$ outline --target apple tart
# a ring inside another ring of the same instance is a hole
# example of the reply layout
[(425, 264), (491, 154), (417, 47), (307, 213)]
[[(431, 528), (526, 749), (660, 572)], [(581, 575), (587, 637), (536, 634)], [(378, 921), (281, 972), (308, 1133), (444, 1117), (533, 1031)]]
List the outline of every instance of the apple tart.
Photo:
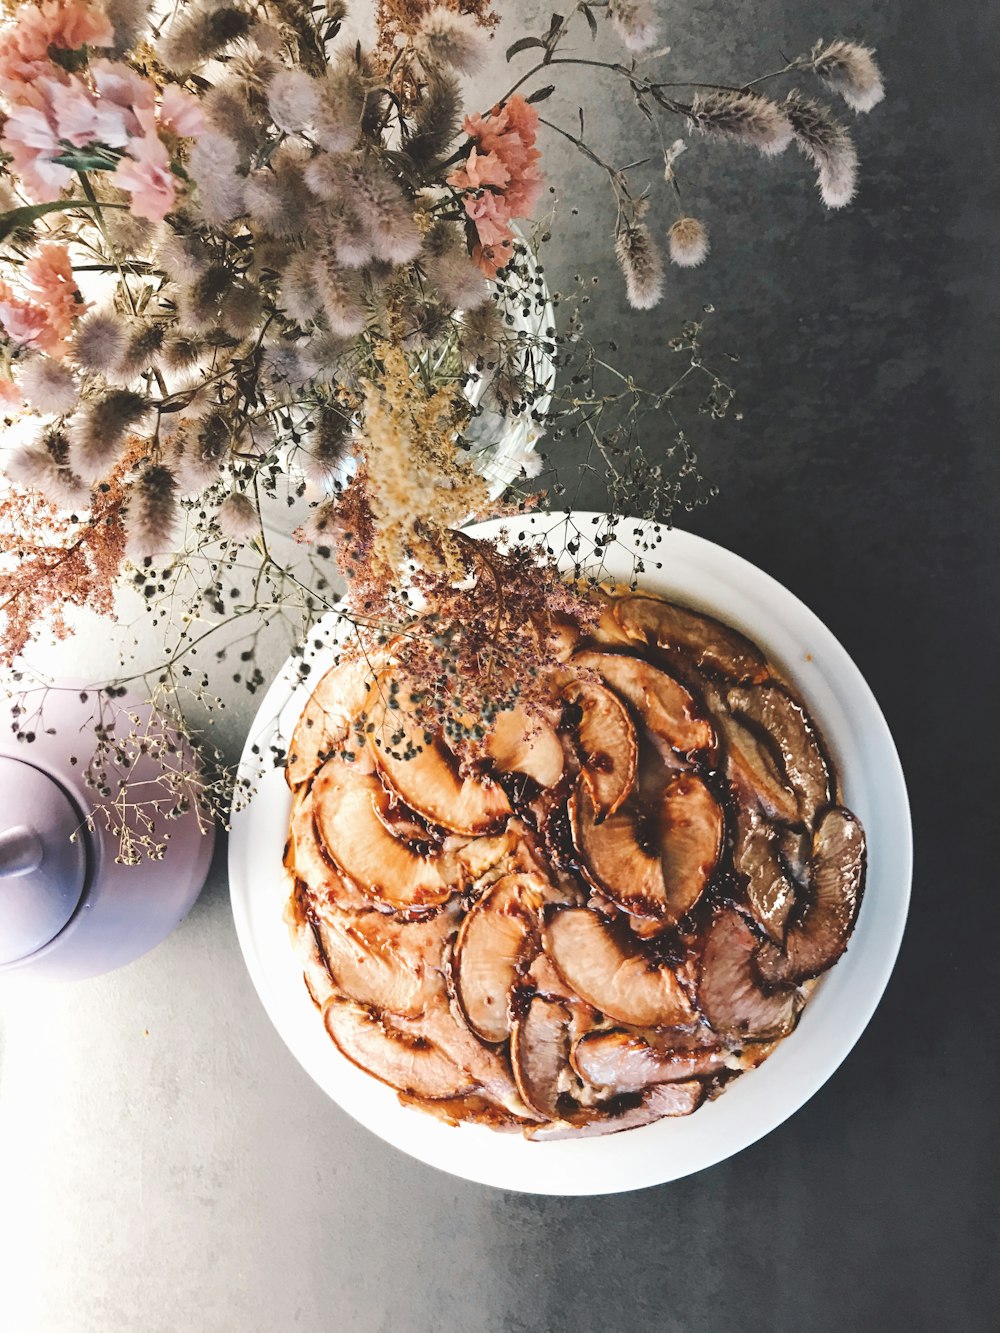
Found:
[(287, 918), (308, 989), (331, 1039), (348, 1060), (396, 1090), (403, 1101), (454, 1123), (468, 1120), (541, 1140), (610, 1133), (693, 1112), (744, 1071), (758, 1065), (794, 1028), (814, 981), (843, 954), (857, 918), (865, 880), (865, 838), (860, 822), (842, 803), (836, 771), (804, 702), (753, 642), (714, 618), (644, 593), (611, 596), (595, 628), (562, 644), (546, 708), (512, 708), (491, 720), (482, 761), (461, 764), (442, 733), (427, 733), (410, 710), (403, 652), (340, 662), (317, 685), (291, 740), (285, 769), (294, 802), (285, 859), (290, 891)]

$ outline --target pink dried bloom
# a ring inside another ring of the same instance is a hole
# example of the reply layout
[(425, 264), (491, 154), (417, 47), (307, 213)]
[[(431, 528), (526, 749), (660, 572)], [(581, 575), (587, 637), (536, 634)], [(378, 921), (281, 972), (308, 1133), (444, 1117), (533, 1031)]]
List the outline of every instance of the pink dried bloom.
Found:
[(474, 74), (482, 67), (486, 53), (485, 41), (474, 16), (457, 13), (444, 5), (437, 5), (425, 14), (416, 33), (415, 44), (426, 61), (450, 67), (463, 74)]
[(624, 228), (617, 237), (615, 248), (618, 261), (626, 281), (627, 294), (630, 305), (637, 309), (650, 309), (661, 300), (663, 285), (663, 263), (658, 249), (647, 227), (640, 222)]
[(654, 47), (659, 39), (659, 31), (655, 14), (649, 0), (610, 0), (608, 8), (608, 16), (625, 46), (631, 51), (638, 53), (649, 50)]
[(247, 34), (251, 26), (250, 15), (233, 4), (219, 3), (215, 0), (202, 0), (190, 6), (172, 23), (168, 32), (157, 44), (157, 53), (165, 66), (176, 73), (186, 73), (204, 63)]
[(199, 209), (206, 221), (213, 226), (223, 225), (240, 214), (244, 207), (244, 179), (239, 173), (241, 153), (236, 142), (227, 135), (217, 131), (206, 131), (196, 142), (189, 159), (188, 170), (197, 187)]
[(260, 518), (255, 504), (244, 492), (233, 491), (225, 499), (216, 514), (216, 522), (221, 532), (227, 537), (237, 541), (245, 541), (260, 533)]
[(141, 473), (129, 492), (126, 514), (126, 526), (128, 533), (127, 552), (135, 562), (170, 554), (177, 512), (177, 481), (169, 468), (162, 464), (150, 464)]
[(692, 127), (703, 133), (729, 138), (756, 147), (764, 156), (775, 156), (784, 151), (792, 140), (792, 128), (785, 113), (779, 105), (755, 93), (714, 90), (696, 93), (689, 108), (688, 117)]
[(127, 432), (138, 425), (148, 410), (149, 404), (142, 395), (126, 390), (117, 389), (82, 407), (71, 424), (69, 465), (85, 482), (96, 483), (111, 474), (123, 451)]
[(71, 75), (66, 81), (40, 80), (38, 85), (50, 109), (49, 113), (55, 122), (57, 138), (79, 147), (97, 142), (120, 148), (128, 142), (129, 134), (122, 110), (103, 98), (96, 97), (77, 76)]
[(92, 371), (100, 375), (115, 375), (125, 351), (125, 330), (119, 316), (96, 312), (85, 317), (76, 326), (70, 356), (83, 371)]
[(275, 125), (285, 133), (296, 134), (312, 126), (318, 113), (320, 101), (320, 88), (316, 80), (303, 70), (283, 67), (273, 76), (267, 90), (268, 108)]
[(793, 91), (786, 100), (785, 105), (799, 149), (817, 168), (817, 181), (823, 201), (829, 208), (840, 208), (850, 203), (856, 193), (858, 158), (852, 138), (846, 128), (838, 122), (828, 108)]
[(14, 342), (57, 357), (65, 356), (67, 340), (72, 331), (75, 319), (87, 310), (76, 284), (68, 251), (63, 244), (50, 242), (43, 245), (24, 264), (21, 271), (23, 290), (17, 293), (6, 283), (0, 281), (0, 323)]
[(159, 115), (162, 126), (183, 139), (199, 136), (206, 127), (206, 118), (199, 99), (171, 83), (163, 90)]
[(11, 156), (13, 171), (29, 199), (36, 202), (48, 202), (57, 199), (73, 180), (73, 172), (68, 168), (51, 160), (62, 152), (53, 118), (48, 112), (32, 105), (22, 104), (13, 107), (5, 122), (0, 143)]
[(817, 44), (808, 62), (808, 67), (827, 83), (831, 90), (838, 94), (858, 113), (867, 112), (884, 99), (885, 91), (881, 72), (874, 58), (874, 49), (837, 39), (828, 45)]
[(476, 226), (479, 242), (473, 256), (487, 277), (495, 277), (497, 270), (508, 263), (512, 255), (514, 234), (511, 225), (512, 219), (530, 217), (542, 188), (542, 180), (537, 167), (540, 155), (534, 146), (538, 123), (537, 112), (521, 97), (515, 94), (502, 109), (496, 108), (485, 117), (477, 115), (466, 117), (464, 129), (475, 142), (467, 158), (448, 178), (448, 184), (464, 192), (465, 211)]
[(114, 184), (130, 194), (132, 210), (139, 216), (153, 222), (161, 222), (173, 207), (175, 200), (175, 180), (166, 146), (157, 134), (152, 110), (144, 110), (139, 114), (144, 134), (129, 140), (126, 157), (121, 159), (114, 173)]
[(64, 364), (42, 356), (30, 359), (21, 371), (18, 383), (26, 403), (38, 412), (60, 414), (70, 411), (76, 404), (78, 396), (76, 381), (71, 371)]
[(709, 252), (709, 241), (706, 228), (699, 220), (691, 217), (684, 217), (676, 221), (671, 227), (668, 234), (670, 260), (679, 267), (695, 267), (703, 263)]
[(21, 4), (14, 11), (13, 23), (0, 36), (0, 89), (12, 103), (22, 100), (40, 77), (59, 76), (60, 69), (49, 57), (49, 47), (64, 50), (79, 50), (85, 46), (107, 48), (114, 44), (114, 32), (103, 6), (88, 0), (44, 0), (41, 4)]
[(140, 135), (147, 131), (145, 127), (151, 123), (151, 116), (142, 114), (153, 112), (155, 106), (156, 90), (152, 82), (142, 77), (124, 63), (105, 60), (91, 61), (89, 72), (101, 101), (117, 109), (123, 120), (129, 135)]
[(42, 351), (53, 351), (58, 342), (51, 329), (44, 309), (14, 292), (7, 283), (0, 281), (0, 325), (13, 342)]

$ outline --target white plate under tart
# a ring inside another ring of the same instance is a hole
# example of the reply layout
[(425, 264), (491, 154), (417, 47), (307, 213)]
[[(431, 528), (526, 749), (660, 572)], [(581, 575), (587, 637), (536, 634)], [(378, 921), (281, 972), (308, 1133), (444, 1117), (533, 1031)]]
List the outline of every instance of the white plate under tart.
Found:
[[(286, 741), (315, 684), (333, 657), (332, 646), (309, 650), (310, 684), (295, 686), (292, 659), (270, 686), (248, 736), (239, 772), (257, 787), (250, 803), (234, 817), (229, 856), (232, 909), (246, 964), (266, 1012), (293, 1055), (326, 1093), (353, 1117), (393, 1146), (430, 1165), (472, 1181), (524, 1192), (563, 1195), (595, 1195), (637, 1189), (676, 1179), (718, 1163), (775, 1129), (818, 1091), (856, 1044), (884, 992), (901, 942), (909, 899), (912, 864), (911, 822), (903, 774), (889, 729), (869, 686), (840, 643), (804, 604), (775, 580), (734, 553), (691, 534), (630, 519), (619, 524), (620, 540), (603, 555), (605, 573), (623, 581), (632, 575), (634, 551), (645, 560), (640, 586), (708, 612), (746, 632), (794, 684), (821, 728), (842, 780), (844, 802), (864, 822), (869, 856), (867, 887), (856, 928), (845, 956), (819, 981), (796, 1029), (761, 1067), (741, 1076), (695, 1114), (604, 1137), (541, 1143), (474, 1125), (448, 1126), (427, 1114), (401, 1105), (393, 1091), (348, 1062), (333, 1045), (309, 996), (282, 917), (287, 892), (282, 861), (292, 801), (280, 769), (261, 773), (254, 745), (265, 755), (277, 733)], [(605, 516), (575, 511), (571, 516), (536, 515), (478, 525), (468, 531), (492, 536), (505, 527), (515, 540), (545, 538), (564, 568), (574, 568), (566, 541), (584, 534), (576, 560), (587, 559)]]

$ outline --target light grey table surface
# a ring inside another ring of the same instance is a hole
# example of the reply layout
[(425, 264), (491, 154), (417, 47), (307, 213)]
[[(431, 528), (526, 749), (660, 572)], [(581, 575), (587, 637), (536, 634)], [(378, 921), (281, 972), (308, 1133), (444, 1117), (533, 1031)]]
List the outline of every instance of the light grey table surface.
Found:
[[(768, 0), (752, 7), (693, 0), (661, 5), (680, 77), (749, 77), (821, 36), (852, 35), (880, 46), (890, 100), (857, 128), (864, 172), (857, 205), (837, 216), (821, 213), (803, 161), (758, 162), (718, 146), (685, 155), (686, 201), (712, 228), (713, 256), (702, 271), (670, 274), (666, 303), (646, 318), (627, 313), (608, 246), (614, 211), (605, 181), (568, 147), (549, 140), (547, 165), (564, 207), (546, 267), (554, 288), (597, 273), (590, 336), (615, 340), (640, 377), (656, 378), (679, 321), (715, 304), (714, 347), (739, 351), (743, 422), (702, 433), (702, 463), (722, 495), (687, 524), (755, 561), (804, 598), (841, 638), (877, 692), (896, 735), (913, 795), (918, 854), (914, 902), (903, 952), (882, 1006), (853, 1054), (813, 1101), (767, 1139), (702, 1175), (630, 1196), (567, 1200), (508, 1195), (440, 1175), (384, 1145), (327, 1100), (286, 1052), (252, 990), (233, 931), (222, 843), (205, 891), (186, 923), (154, 953), (115, 975), (65, 988), (0, 989), (0, 1331), (15, 1333), (582, 1333), (991, 1330), (997, 1326), (997, 1066), (983, 1057), (982, 1031), (997, 1031), (995, 858), (984, 837), (983, 796), (995, 787), (988, 746), (955, 740), (953, 703), (995, 696), (997, 555), (990, 497), (1000, 479), (987, 385), (995, 381), (997, 180), (989, 171), (997, 7)], [(548, 116), (571, 127), (584, 99), (595, 146), (622, 162), (648, 151), (631, 114), (589, 75), (546, 102)], [(484, 106), (507, 84), (501, 48), (520, 18), (547, 26), (549, 6), (504, 0), (505, 32), (476, 89)], [(229, 755), (238, 754), (255, 702), (232, 686), (220, 736)], [(67, 660), (106, 658), (110, 646), (93, 629)], [(604, 478), (586, 475), (576, 503), (601, 508)], [(976, 652), (956, 653), (974, 620)], [(554, 452), (573, 475), (571, 442)], [(285, 650), (271, 646), (266, 669), (276, 670)], [(986, 737), (989, 715), (976, 712), (976, 735)]]

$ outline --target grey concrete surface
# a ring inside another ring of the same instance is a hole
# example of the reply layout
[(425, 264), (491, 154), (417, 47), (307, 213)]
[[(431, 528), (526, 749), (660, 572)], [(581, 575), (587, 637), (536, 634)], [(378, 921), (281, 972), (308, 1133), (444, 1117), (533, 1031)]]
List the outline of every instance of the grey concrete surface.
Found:
[[(683, 162), (689, 206), (711, 225), (715, 253), (702, 271), (671, 274), (669, 300), (651, 317), (628, 313), (609, 256), (610, 205), (605, 183), (568, 146), (552, 142), (546, 163), (564, 205), (563, 228), (546, 264), (554, 286), (570, 284), (574, 270), (601, 277), (591, 307), (591, 337), (619, 340), (637, 374), (655, 379), (678, 321), (714, 303), (713, 346), (739, 351), (742, 422), (703, 434), (702, 465), (722, 493), (688, 525), (758, 563), (806, 600), (842, 640), (874, 687), (897, 737), (912, 794), (918, 850), (913, 907), (902, 955), (882, 1006), (853, 1054), (814, 1100), (766, 1140), (704, 1174), (632, 1196), (579, 1200), (528, 1198), (466, 1185), (408, 1160), (368, 1134), (324, 1098), (283, 1048), (253, 993), (233, 934), (221, 851), (205, 894), (186, 924), (153, 954), (113, 977), (4, 1003), (0, 1023), (0, 1328), (17, 1333), (603, 1333), (941, 1332), (976, 1333), (997, 1327), (997, 898), (992, 854), (998, 573), (996, 526), (997, 177), (991, 118), (1000, 11), (984, 3), (720, 3), (662, 3), (678, 69), (744, 78), (820, 36), (851, 35), (878, 45), (891, 96), (859, 129), (864, 184), (853, 210), (823, 215), (802, 164), (752, 162), (724, 149), (700, 149)], [(581, 91), (596, 105), (588, 120), (601, 149), (622, 158), (645, 150), (610, 93), (587, 77), (548, 103), (550, 116), (571, 123)], [(236, 699), (226, 742), (235, 749), (251, 703)], [(505, 85), (500, 59), (481, 81), (484, 102)], [(511, 20), (549, 8), (516, 0), (501, 7)], [(586, 478), (578, 501), (600, 507), (600, 479)]]

